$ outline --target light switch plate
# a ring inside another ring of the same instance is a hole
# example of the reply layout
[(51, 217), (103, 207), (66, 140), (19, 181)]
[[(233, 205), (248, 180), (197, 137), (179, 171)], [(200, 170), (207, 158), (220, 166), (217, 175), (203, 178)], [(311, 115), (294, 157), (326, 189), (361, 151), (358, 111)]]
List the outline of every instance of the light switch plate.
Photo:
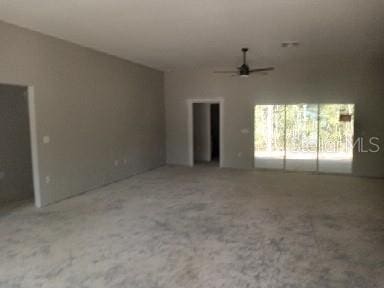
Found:
[(46, 144), (50, 143), (50, 137), (48, 136), (44, 136), (43, 139), (43, 143)]

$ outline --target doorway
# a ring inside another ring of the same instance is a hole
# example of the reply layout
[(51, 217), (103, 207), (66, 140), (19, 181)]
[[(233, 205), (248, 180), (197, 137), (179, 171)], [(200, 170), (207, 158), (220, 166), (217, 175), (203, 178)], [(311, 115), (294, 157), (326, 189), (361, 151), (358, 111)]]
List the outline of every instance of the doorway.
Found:
[(217, 163), (219, 163), (220, 157), (220, 109), (219, 104), (210, 104), (211, 125), (211, 161)]
[(40, 199), (33, 194), (39, 192), (34, 189), (38, 183), (34, 180), (38, 174), (33, 172), (37, 162), (32, 160), (32, 156), (36, 151), (33, 139), (35, 139), (35, 128), (33, 100), (33, 87), (4, 84), (0, 84), (0, 129), (1, 133), (0, 142), (0, 204), (24, 201), (35, 200), (35, 206), (41, 206)]
[(189, 162), (191, 167), (197, 164), (203, 165), (218, 166), (222, 167), (222, 153), (223, 149), (222, 136), (223, 100), (218, 100), (189, 100)]

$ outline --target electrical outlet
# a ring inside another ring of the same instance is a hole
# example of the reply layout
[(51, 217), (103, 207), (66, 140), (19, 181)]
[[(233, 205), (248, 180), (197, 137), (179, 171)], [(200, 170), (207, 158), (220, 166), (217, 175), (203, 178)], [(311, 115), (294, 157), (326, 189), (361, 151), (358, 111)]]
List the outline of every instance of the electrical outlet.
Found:
[(50, 176), (46, 176), (45, 179), (45, 183), (48, 184), (52, 181), (51, 180)]
[(43, 143), (45, 144), (49, 144), (50, 142), (50, 137), (48, 136), (44, 136), (43, 139)]

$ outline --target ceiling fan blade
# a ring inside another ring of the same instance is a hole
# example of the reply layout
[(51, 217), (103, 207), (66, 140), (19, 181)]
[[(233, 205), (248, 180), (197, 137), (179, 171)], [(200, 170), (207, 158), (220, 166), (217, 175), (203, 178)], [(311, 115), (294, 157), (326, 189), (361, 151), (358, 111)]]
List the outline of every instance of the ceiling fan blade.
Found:
[(215, 71), (212, 73), (221, 73), (228, 74), (232, 74), (236, 73), (237, 75), (238, 71)]
[(275, 69), (274, 67), (265, 67), (263, 68), (258, 68), (252, 69), (248, 72), (252, 73), (263, 72), (271, 71)]

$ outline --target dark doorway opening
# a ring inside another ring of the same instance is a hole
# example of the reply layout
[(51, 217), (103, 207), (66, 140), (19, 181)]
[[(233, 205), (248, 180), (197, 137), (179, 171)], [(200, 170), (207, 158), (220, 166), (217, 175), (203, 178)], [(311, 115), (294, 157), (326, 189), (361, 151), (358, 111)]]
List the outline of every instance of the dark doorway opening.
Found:
[(220, 160), (220, 104), (202, 103), (193, 103), (192, 110), (193, 108), (193, 162), (197, 164), (207, 164), (217, 166), (219, 166)]
[(34, 194), (33, 185), (31, 147), (29, 114), (28, 101), (28, 87), (21, 86), (0, 84), (0, 129), (1, 133), (0, 142), (0, 206), (5, 203), (16, 202), (27, 200), (32, 200)]
[(219, 104), (211, 104), (211, 148), (211, 161), (217, 162), (218, 164), (220, 157), (220, 109)]

